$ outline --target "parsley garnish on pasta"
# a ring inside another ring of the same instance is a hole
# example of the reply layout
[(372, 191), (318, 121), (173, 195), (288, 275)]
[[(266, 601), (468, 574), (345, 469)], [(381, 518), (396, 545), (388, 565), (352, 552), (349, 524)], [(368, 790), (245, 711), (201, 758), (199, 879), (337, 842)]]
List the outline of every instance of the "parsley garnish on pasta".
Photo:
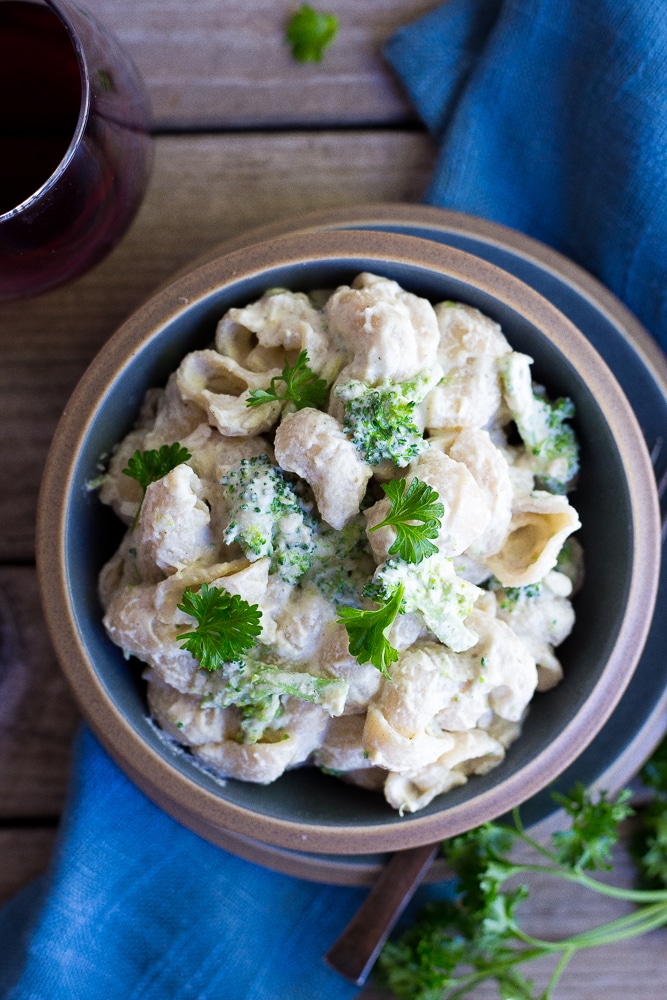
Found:
[(197, 625), (194, 631), (180, 633), (181, 647), (189, 651), (199, 662), (202, 668), (209, 671), (217, 670), (225, 663), (237, 661), (242, 654), (256, 644), (256, 638), (261, 632), (261, 613), (257, 605), (251, 605), (236, 594), (232, 595), (223, 589), (203, 583), (200, 591), (196, 593), (187, 587), (178, 609), (195, 618)]
[(398, 536), (388, 551), (390, 555), (396, 555), (410, 563), (420, 563), (424, 558), (437, 552), (437, 547), (428, 539), (437, 538), (445, 508), (439, 500), (438, 493), (426, 483), (418, 480), (415, 476), (406, 491), (406, 479), (393, 480), (381, 486), (391, 502), (391, 508), (387, 517), (369, 529), (369, 533), (385, 526), (393, 526)]
[(162, 478), (177, 466), (187, 461), (191, 458), (189, 451), (178, 442), (162, 445), (158, 450), (154, 449), (142, 451), (136, 450), (122, 473), (138, 482), (142, 489), (142, 497), (134, 518), (132, 528), (136, 526), (148, 485)]
[(385, 676), (390, 677), (388, 670), (389, 665), (398, 659), (398, 653), (388, 640), (387, 633), (402, 607), (404, 588), (400, 586), (387, 599), (383, 605), (374, 610), (365, 610), (348, 607), (339, 608), (337, 621), (345, 625), (349, 639), (349, 651), (362, 664), (369, 662)]
[[(257, 406), (268, 402), (283, 401), (292, 402), (297, 410), (307, 407), (317, 408), (322, 406), (325, 400), (328, 384), (325, 379), (320, 379), (308, 366), (309, 359), (306, 350), (301, 350), (293, 366), (286, 359), (281, 376), (272, 377), (268, 390), (259, 389), (250, 391), (246, 404), (249, 407)], [(282, 386), (277, 385), (282, 382)]]

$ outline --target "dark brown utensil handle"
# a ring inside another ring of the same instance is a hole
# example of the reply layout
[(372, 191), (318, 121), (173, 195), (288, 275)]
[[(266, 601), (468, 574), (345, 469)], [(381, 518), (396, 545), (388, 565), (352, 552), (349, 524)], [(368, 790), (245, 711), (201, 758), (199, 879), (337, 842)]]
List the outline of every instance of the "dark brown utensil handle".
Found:
[(440, 844), (436, 843), (397, 852), (392, 856), (361, 906), (343, 932), (325, 956), (325, 960), (332, 969), (358, 985), (363, 985), (391, 931), (419, 885), (438, 851)]

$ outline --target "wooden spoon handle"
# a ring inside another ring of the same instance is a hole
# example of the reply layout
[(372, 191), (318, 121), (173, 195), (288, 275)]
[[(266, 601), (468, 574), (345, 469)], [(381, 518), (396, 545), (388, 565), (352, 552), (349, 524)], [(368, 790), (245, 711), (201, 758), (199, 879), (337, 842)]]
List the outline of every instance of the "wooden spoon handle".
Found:
[(384, 868), (365, 900), (340, 936), (325, 955), (325, 960), (332, 969), (358, 985), (363, 985), (391, 931), (419, 885), (440, 847), (438, 843), (425, 845), (395, 853)]

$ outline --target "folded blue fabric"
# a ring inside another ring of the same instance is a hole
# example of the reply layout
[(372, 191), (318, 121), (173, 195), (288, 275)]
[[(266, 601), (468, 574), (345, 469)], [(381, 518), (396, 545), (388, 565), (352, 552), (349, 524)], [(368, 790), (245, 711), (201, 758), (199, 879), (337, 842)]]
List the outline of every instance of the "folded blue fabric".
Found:
[[(649, 0), (452, 0), (396, 34), (385, 51), (441, 150), (426, 201), (476, 214), (518, 229), (560, 250), (594, 273), (632, 309), (665, 348), (667, 334), (667, 5)], [(347, 1000), (359, 991), (325, 967), (322, 957), (363, 900), (364, 890), (316, 885), (257, 867), (211, 845), (174, 822), (137, 790), (84, 728), (76, 748), (71, 792), (52, 867), (46, 879), (30, 886), (0, 911), (0, 998), (8, 1000), (180, 1000)]]
[(366, 890), (316, 884), (266, 870), (211, 845), (178, 824), (147, 799), (121, 772), (86, 728), (76, 744), (71, 793), (52, 868), (45, 879), (30, 886), (0, 910), (0, 996), (17, 1000), (262, 1000), (350, 1000), (359, 990), (327, 967), (322, 958), (361, 903)]
[(422, 19), (396, 33), (384, 51), (440, 148), (434, 175), (424, 199), (429, 203), (474, 214), (517, 229), (559, 250), (595, 275), (626, 304), (667, 350), (667, 4), (652, 0), (451, 0)]
[[(323, 957), (364, 900), (367, 889), (317, 884), (274, 872), (236, 857), (198, 837), (165, 814), (128, 780), (84, 725), (75, 743), (70, 794), (49, 874), (28, 886), (0, 910), (0, 997), (4, 1000), (351, 1000), (360, 990), (326, 966)], [(451, 883), (423, 887), (412, 905), (412, 914), (429, 898), (450, 894)]]

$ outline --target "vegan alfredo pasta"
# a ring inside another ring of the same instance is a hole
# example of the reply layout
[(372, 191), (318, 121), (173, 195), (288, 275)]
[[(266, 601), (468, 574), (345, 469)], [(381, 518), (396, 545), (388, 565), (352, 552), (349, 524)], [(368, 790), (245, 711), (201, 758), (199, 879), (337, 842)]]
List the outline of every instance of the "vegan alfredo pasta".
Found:
[(118, 446), (100, 483), (100, 496), (127, 526), (125, 537), (99, 578), (105, 626), (114, 643), (144, 663), (149, 711), (161, 729), (220, 775), (267, 783), (288, 769), (308, 762), (366, 788), (381, 789), (392, 807), (417, 811), (438, 795), (499, 764), (520, 729), (532, 696), (557, 684), (563, 674), (554, 650), (574, 626), (571, 595), (581, 573), (580, 549), (571, 536), (581, 524), (566, 496), (577, 476), (578, 456), (569, 399), (552, 400), (531, 379), (531, 358), (512, 350), (498, 324), (465, 304), (446, 302), (433, 305), (379, 276), (365, 273), (331, 293), (306, 294), (274, 289), (247, 307), (230, 309), (218, 324), (214, 346), (187, 354), (164, 388), (148, 391), (136, 426)]

